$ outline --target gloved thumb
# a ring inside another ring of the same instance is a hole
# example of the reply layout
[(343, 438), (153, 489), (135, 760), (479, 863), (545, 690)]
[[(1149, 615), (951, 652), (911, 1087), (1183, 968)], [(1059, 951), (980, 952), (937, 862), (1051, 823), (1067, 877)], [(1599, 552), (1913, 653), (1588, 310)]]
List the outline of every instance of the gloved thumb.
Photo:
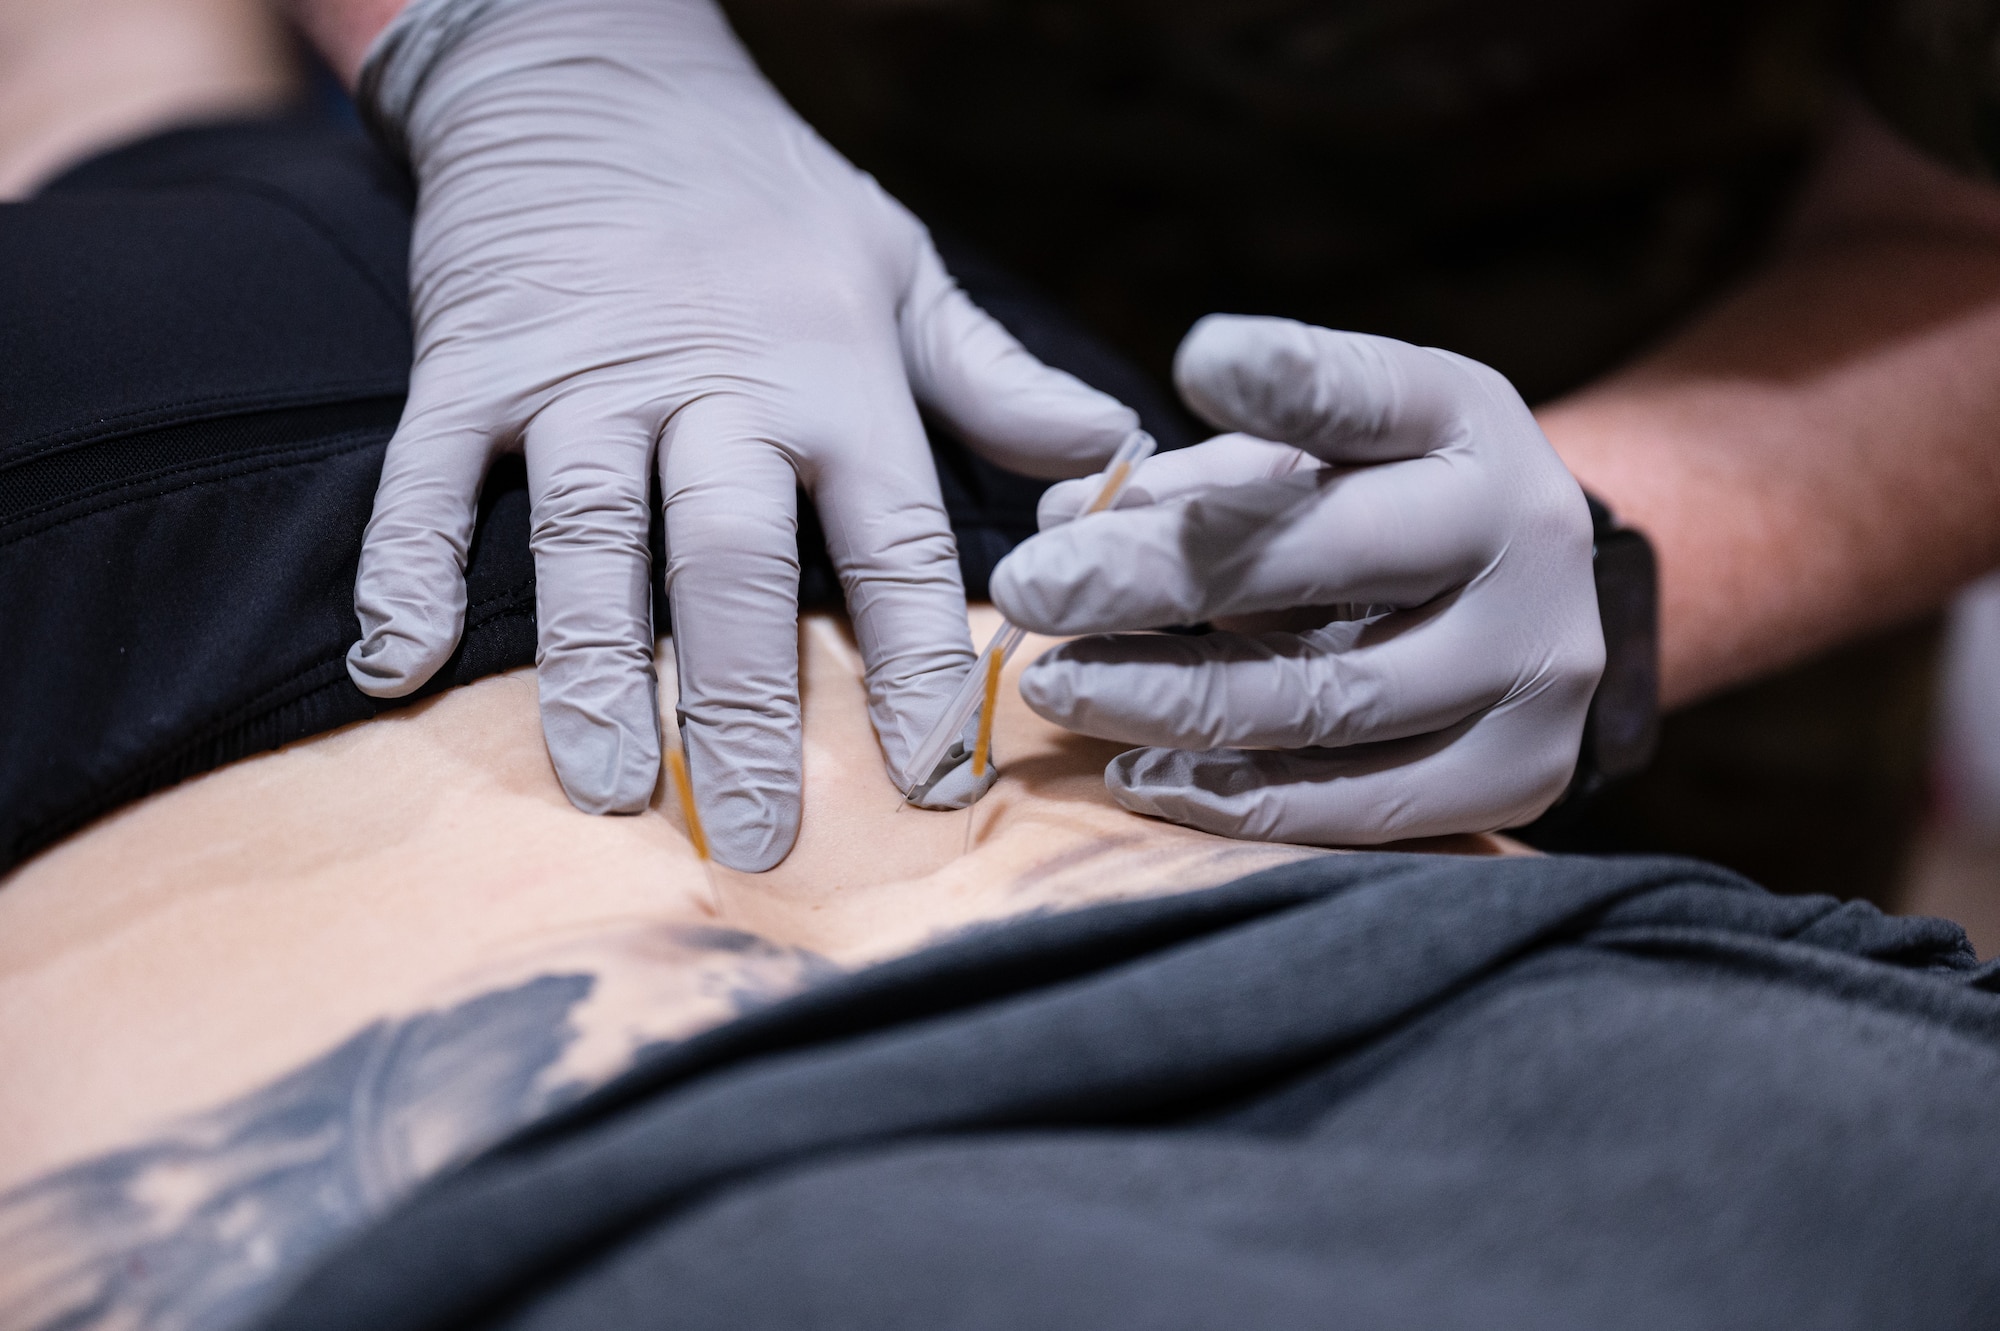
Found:
[(1044, 480), (1082, 475), (1098, 467), (1139, 424), (1135, 411), (1069, 374), (1043, 364), (957, 286), (926, 237), (922, 244), (911, 288), (900, 313), (900, 332), (907, 375), (918, 402), (941, 415), (981, 456), (1012, 471)]

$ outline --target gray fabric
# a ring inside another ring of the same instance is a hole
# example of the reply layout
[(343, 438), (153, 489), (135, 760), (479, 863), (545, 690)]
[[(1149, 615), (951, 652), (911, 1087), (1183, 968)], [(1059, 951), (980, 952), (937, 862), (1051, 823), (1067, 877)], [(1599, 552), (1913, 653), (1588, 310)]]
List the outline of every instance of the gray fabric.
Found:
[(1990, 1326), (2000, 1272), (2000, 998), (1952, 924), (1884, 917), (1865, 905), (1771, 896), (1717, 869), (1681, 861), (1350, 856), (1299, 864), (1204, 893), (1023, 921), (857, 975), (663, 1053), (620, 1082), (431, 1187), (300, 1285), (264, 1325), (275, 1328), (958, 1327), (1882, 1328)]

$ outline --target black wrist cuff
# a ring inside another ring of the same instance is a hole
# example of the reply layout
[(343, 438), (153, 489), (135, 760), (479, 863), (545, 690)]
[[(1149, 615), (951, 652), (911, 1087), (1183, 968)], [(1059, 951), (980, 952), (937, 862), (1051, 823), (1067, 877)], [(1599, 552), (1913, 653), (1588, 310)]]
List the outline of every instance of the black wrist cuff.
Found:
[(1593, 526), (1593, 572), (1606, 653), (1605, 667), (1588, 712), (1578, 763), (1564, 801), (1590, 794), (1612, 780), (1643, 770), (1653, 755), (1659, 732), (1658, 674), (1658, 587), (1656, 559), (1650, 543), (1640, 531), (1620, 526), (1610, 508), (1587, 494)]

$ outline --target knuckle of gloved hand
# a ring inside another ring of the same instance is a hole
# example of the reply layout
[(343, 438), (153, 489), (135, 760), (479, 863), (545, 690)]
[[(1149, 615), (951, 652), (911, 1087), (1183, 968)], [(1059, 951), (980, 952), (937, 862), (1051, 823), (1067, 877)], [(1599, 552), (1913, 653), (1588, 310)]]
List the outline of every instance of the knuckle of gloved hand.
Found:
[(1567, 789), (1575, 770), (1587, 712), (1602, 661), (1601, 645), (1594, 653), (1587, 644), (1573, 644), (1551, 657), (1534, 686), (1491, 709), (1481, 721), (1510, 761), (1493, 772), (1492, 787), (1485, 801), (1496, 811), (1490, 827), (1518, 826), (1533, 820), (1555, 803)]
[(1205, 698), (1213, 681), (1203, 672), (1188, 673), (1184, 663), (1171, 660), (1133, 659), (1130, 641), (1116, 634), (1080, 638), (1055, 650), (1056, 660), (1038, 664), (1023, 676), (1021, 690), (1024, 700), (1039, 714), (1078, 732), (1116, 741), (1200, 748), (1221, 747), (1226, 741), (1226, 726)]
[(1448, 564), (1462, 565), (1467, 578), (1502, 555), (1535, 520), (1535, 498), (1501, 467), (1474, 452), (1457, 452), (1421, 459), (1411, 465), (1410, 475), (1424, 477), (1420, 486), (1404, 486), (1393, 493), (1396, 504), (1386, 504), (1370, 516), (1381, 526), (1379, 541), (1391, 548), (1406, 540), (1423, 541), (1440, 568)]
[(1587, 567), (1593, 537), (1589, 509), (1575, 480), (1545, 444), (1537, 454), (1507, 456), (1482, 453), (1467, 454), (1458, 470), (1465, 480), (1464, 490), (1496, 520), (1502, 542), (1567, 563), (1581, 557)]
[[(855, 193), (861, 204), (857, 213), (865, 230), (885, 246), (884, 258), (894, 264), (905, 286), (914, 281), (935, 255), (935, 245), (929, 229), (916, 214), (880, 184), (873, 174), (853, 166), (842, 159), (839, 166), (853, 179)], [(934, 271), (945, 272), (940, 260)]]
[(1523, 401), (1509, 379), (1504, 374), (1483, 362), (1442, 348), (1425, 348), (1435, 357), (1449, 365), (1455, 373), (1463, 378), (1467, 388), (1489, 396), (1498, 402), (1519, 405)]
[(1496, 809), (1490, 821), (1492, 828), (1517, 827), (1533, 821), (1555, 804), (1567, 789), (1574, 774), (1577, 758), (1576, 746), (1572, 745), (1566, 748), (1548, 747), (1536, 758), (1520, 766), (1521, 779), (1511, 801)]
[(531, 530), (531, 546), (540, 552), (555, 549), (594, 549), (620, 546), (643, 550), (646, 538), (647, 510), (643, 492), (627, 492), (627, 488), (585, 483), (573, 486), (554, 486), (536, 503)]
[(1587, 710), (1605, 668), (1606, 652), (1601, 630), (1593, 615), (1589, 624), (1571, 635), (1560, 650), (1553, 653), (1549, 673), (1554, 681), (1551, 691), (1557, 695), (1554, 702), (1561, 711), (1581, 715)]
[[(889, 246), (867, 256), (872, 262), (852, 265), (814, 264), (788, 284), (774, 302), (782, 311), (775, 326), (786, 330), (799, 341), (831, 340), (836, 346), (855, 338), (857, 329), (892, 337), (895, 329), (886, 321), (894, 311), (894, 303), (884, 292), (900, 284), (896, 247)], [(881, 274), (878, 282), (865, 275), (871, 272)]]
[(1518, 669), (1511, 684), (1489, 709), (1499, 723), (1528, 725), (1536, 734), (1547, 734), (1570, 724), (1579, 730), (1604, 667), (1605, 652), (1593, 602), (1586, 613), (1569, 612), (1558, 606), (1545, 607), (1538, 632), (1517, 638)]
[(1574, 489), (1576, 484), (1531, 412), (1503, 376), (1474, 362), (1466, 362), (1466, 373), (1486, 388), (1460, 396), (1451, 419), (1439, 428), (1445, 438), (1457, 441), (1455, 448), (1446, 448), (1481, 460), (1492, 468), (1496, 477), (1515, 487), (1517, 507), (1546, 503), (1565, 488)]
[(1255, 612), (1263, 607), (1252, 606), (1248, 611), (1237, 579), (1233, 577), (1210, 579), (1204, 576), (1183, 574), (1179, 576), (1163, 573), (1148, 599), (1153, 609), (1150, 623), (1132, 625), (1133, 629), (1161, 628), (1210, 624)]
[(1292, 724), (1292, 747), (1341, 747), (1378, 740), (1392, 711), (1386, 686), (1364, 675), (1347, 677), (1327, 662), (1323, 668), (1314, 672), (1311, 689), (1306, 692), (1301, 713)]
[(1448, 414), (1479, 423), (1483, 431), (1505, 445), (1541, 439), (1530, 409), (1511, 381), (1500, 371), (1480, 361), (1440, 348), (1423, 348), (1446, 367), (1445, 383), (1448, 387), (1443, 404)]
[(839, 164), (849, 173), (857, 190), (877, 215), (877, 223), (890, 231), (896, 239), (905, 243), (929, 248), (932, 244), (929, 230), (915, 214), (882, 185), (873, 174), (841, 159)]

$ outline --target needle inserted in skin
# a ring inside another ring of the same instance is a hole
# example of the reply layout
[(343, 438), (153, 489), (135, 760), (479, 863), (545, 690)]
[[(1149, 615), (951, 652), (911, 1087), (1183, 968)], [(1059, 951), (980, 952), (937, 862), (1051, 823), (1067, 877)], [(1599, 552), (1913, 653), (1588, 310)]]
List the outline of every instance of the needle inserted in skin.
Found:
[[(999, 671), (1027, 634), (1021, 627), (1002, 621), (1000, 629), (915, 751), (907, 770), (912, 774), (897, 807), (910, 803), (917, 790), (940, 779), (948, 754), (983, 701), (973, 772), (975, 780), (983, 780), (990, 757), (991, 721)], [(1102, 481), (1080, 517), (1104, 512), (1115, 503), (1139, 463), (1156, 451), (1156, 443), (1143, 429), (1130, 433), (1110, 460)]]
[(666, 749), (666, 758), (675, 792), (682, 812), (688, 837), (701, 863), (708, 884), (710, 911), (720, 913), (720, 894), (713, 870), (709, 844), (699, 814), (685, 757), (679, 745), (670, 743)]
[(972, 773), (976, 780), (984, 778), (990, 753), (999, 684), (1003, 661), (1000, 653), (994, 652), (988, 655), (981, 712), (972, 759)]
[[(987, 655), (983, 700), (972, 759), (972, 771), (975, 781), (983, 779), (988, 765), (996, 712), (999, 683), (1004, 659), (1000, 652), (992, 652)], [(967, 805), (962, 853), (970, 853), (975, 803)]]

